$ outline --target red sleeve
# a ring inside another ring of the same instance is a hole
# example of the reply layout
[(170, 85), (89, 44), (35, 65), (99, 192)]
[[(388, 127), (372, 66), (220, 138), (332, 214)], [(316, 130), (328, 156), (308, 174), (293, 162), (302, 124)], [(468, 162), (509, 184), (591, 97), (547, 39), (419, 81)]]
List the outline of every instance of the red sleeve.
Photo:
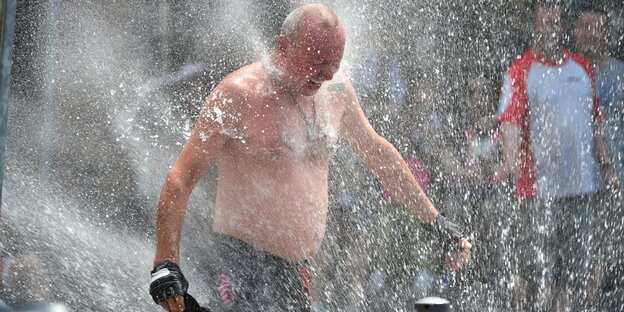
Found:
[(506, 74), (501, 97), (501, 110), (497, 119), (499, 123), (508, 122), (521, 126), (525, 123), (527, 117), (528, 107), (528, 97), (526, 87), (528, 74), (532, 61), (531, 54), (525, 53), (511, 65)]

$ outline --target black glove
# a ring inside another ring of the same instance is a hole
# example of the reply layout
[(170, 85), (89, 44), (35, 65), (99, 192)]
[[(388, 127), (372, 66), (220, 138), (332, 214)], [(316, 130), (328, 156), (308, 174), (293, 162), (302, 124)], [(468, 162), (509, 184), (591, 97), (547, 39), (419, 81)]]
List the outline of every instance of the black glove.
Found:
[(205, 307), (201, 307), (193, 297), (189, 294), (185, 294), (184, 297), (185, 308), (184, 311), (187, 312), (211, 312), (211, 310)]
[(175, 263), (168, 260), (159, 264), (151, 271), (150, 294), (155, 302), (158, 304), (163, 301), (170, 299), (178, 295), (184, 296), (188, 289), (189, 285), (181, 271), (179, 266)]
[(433, 234), (433, 235), (440, 243), (445, 254), (461, 249), (459, 242), (461, 238), (465, 237), (458, 225), (450, 221), (440, 214), (429, 223), (423, 224), (423, 228)]

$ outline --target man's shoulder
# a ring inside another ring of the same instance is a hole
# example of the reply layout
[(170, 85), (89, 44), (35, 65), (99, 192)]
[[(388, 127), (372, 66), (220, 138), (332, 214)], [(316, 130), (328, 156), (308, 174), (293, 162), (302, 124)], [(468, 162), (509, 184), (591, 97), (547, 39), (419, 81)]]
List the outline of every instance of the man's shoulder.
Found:
[(614, 57), (610, 57), (610, 61), (612, 69), (620, 74), (623, 74), (624, 72), (624, 61)]
[(263, 83), (256, 63), (252, 63), (241, 68), (231, 73), (221, 80), (214, 90), (212, 90), (205, 103), (210, 109), (207, 111), (218, 111), (226, 115), (241, 116), (245, 112), (247, 107), (257, 99), (257, 94), (261, 84)]
[(578, 53), (575, 53), (571, 51), (566, 50), (566, 54), (572, 59), (572, 61), (580, 66), (589, 74), (593, 73), (593, 68), (592, 64), (587, 57), (584, 56)]
[(357, 95), (355, 90), (347, 74), (343, 72), (336, 73), (331, 81), (327, 81), (323, 86), (321, 90), (323, 94), (328, 94), (330, 98), (338, 99), (338, 102), (344, 105), (348, 103), (357, 103)]
[(513, 60), (508, 69), (508, 73), (513, 75), (528, 71), (528, 70), (535, 59), (534, 53), (529, 49), (519, 55)]
[(220, 91), (230, 93), (233, 95), (246, 96), (251, 96), (256, 90), (257, 92), (259, 86), (265, 84), (265, 78), (259, 62), (257, 62), (245, 66), (227, 75), (220, 83), (218, 87)]

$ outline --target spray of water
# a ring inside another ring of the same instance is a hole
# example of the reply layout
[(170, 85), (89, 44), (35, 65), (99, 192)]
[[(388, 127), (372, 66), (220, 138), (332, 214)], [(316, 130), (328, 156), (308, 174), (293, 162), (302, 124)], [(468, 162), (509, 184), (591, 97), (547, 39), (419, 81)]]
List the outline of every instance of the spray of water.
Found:
[[(18, 76), (22, 66), (35, 72), (48, 71), (55, 79), (26, 80), (14, 75), (15, 92), (11, 99), (3, 218), (8, 229), (22, 238), (13, 249), (37, 252), (46, 264), (47, 282), (56, 294), (54, 299), (68, 303), (74, 311), (157, 311), (147, 292), (154, 249), (153, 221), (159, 193), (166, 174), (189, 135), (204, 97), (224, 75), (271, 52), (281, 21), (290, 10), (309, 1), (157, 1), (135, 0), (88, 3), (61, 2), (58, 13), (58, 42), (53, 43), (32, 31), (22, 36), (33, 36), (39, 44), (15, 52)], [(499, 76), (509, 60), (524, 49), (526, 9), (516, 1), (494, 4), (471, 0), (458, 5), (418, 1), (325, 1), (335, 9), (347, 31), (347, 50), (341, 67), (343, 72), (355, 81), (369, 70), (366, 56), (373, 47), (397, 58), (406, 78), (424, 80), (433, 107), (415, 107), (415, 112), (432, 111), (425, 119), (385, 115), (380, 120), (404, 123), (458, 126), (458, 120), (448, 113), (463, 109), (453, 94), (461, 94), (472, 73), (485, 67)], [(478, 283), (451, 289), (459, 274), (436, 274), (426, 269), (431, 268), (431, 248), (424, 239), (406, 240), (396, 237), (419, 229), (404, 211), (388, 204), (362, 166), (349, 151), (341, 147), (332, 162), (332, 205), (350, 207), (343, 216), (335, 214), (336, 223), (362, 216), (362, 220), (347, 223), (345, 232), (330, 227), (324, 249), (315, 260), (321, 276), (321, 299), (331, 303), (328, 308), (334, 312), (351, 303), (362, 303), (366, 296), (383, 299), (379, 309), (406, 308), (408, 301), (434, 292), (451, 294), (466, 301), (478, 301), (481, 306), (505, 305), (510, 301), (509, 276), (499, 276), (497, 285)], [(210, 237), (211, 214), (215, 187), (214, 172), (210, 171), (192, 194), (182, 242), (183, 270), (192, 283), (191, 291), (202, 303), (211, 300), (206, 268), (212, 260)], [(46, 14), (51, 12), (42, 5), (28, 7), (37, 29), (47, 29)], [(421, 132), (420, 148), (440, 144), (440, 138)], [(487, 221), (503, 227), (501, 242), (509, 241), (510, 231), (506, 222), (493, 217)], [(395, 133), (390, 138), (400, 148), (408, 145), (405, 133)], [(54, 86), (53, 98), (43, 98), (30, 90), (44, 91), (46, 86)], [(51, 123), (43, 122), (44, 107), (51, 107), (55, 113)], [(399, 249), (405, 257), (418, 258), (419, 267), (395, 257)], [(392, 288), (388, 283), (392, 278), (404, 282), (403, 289)], [(344, 242), (362, 242), (362, 249), (341, 247)], [(391, 275), (398, 271), (412, 278), (409, 282)], [(431, 180), (439, 182), (446, 178), (432, 173)], [(361, 267), (387, 262), (364, 272)], [(616, 26), (622, 28), (622, 17), (613, 19)], [(471, 200), (467, 194), (456, 202), (464, 203)], [(331, 277), (345, 277), (343, 284)], [(430, 190), (435, 201), (436, 188)], [(409, 251), (403, 246), (415, 244)]]

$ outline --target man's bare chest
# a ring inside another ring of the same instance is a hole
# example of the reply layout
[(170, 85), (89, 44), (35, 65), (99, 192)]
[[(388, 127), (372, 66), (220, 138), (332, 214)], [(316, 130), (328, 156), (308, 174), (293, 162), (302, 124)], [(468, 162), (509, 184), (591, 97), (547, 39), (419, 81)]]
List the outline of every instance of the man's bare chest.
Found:
[(248, 110), (239, 126), (237, 139), (233, 141), (233, 147), (241, 152), (256, 158), (272, 161), (288, 159), (315, 160), (313, 161), (327, 160), (336, 149), (342, 111), (334, 102), (323, 97), (318, 97), (313, 106), (306, 110), (300, 109), (287, 99), (268, 101), (260, 105), (255, 105)]

